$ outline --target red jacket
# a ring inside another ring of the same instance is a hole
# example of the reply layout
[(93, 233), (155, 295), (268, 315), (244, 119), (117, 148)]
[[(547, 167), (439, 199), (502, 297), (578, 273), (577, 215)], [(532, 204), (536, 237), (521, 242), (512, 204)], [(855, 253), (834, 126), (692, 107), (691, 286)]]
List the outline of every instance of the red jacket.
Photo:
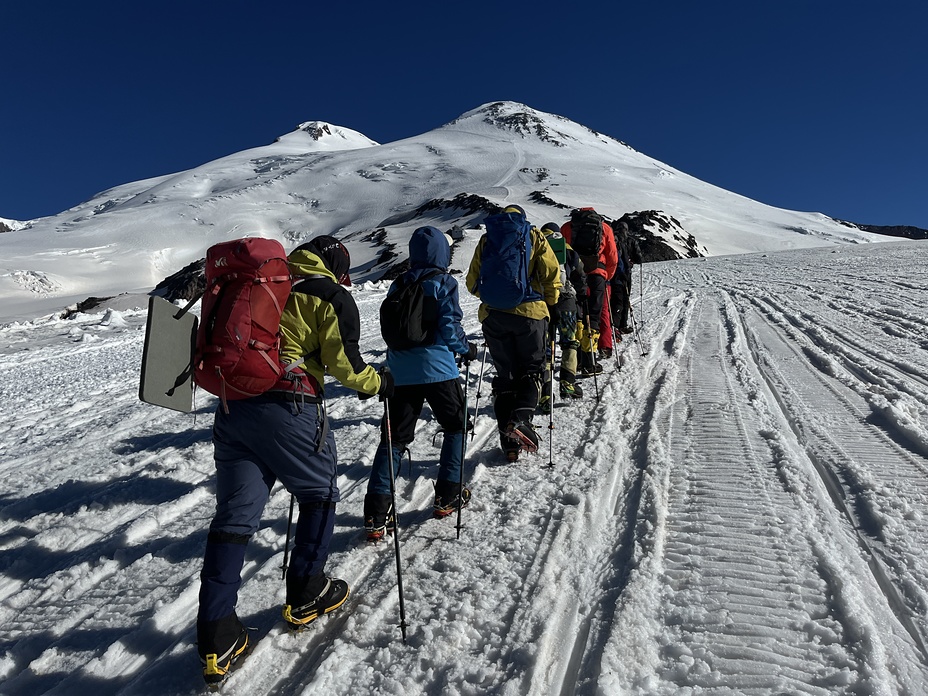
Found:
[[(614, 275), (618, 265), (618, 253), (612, 228), (605, 221), (602, 223), (603, 229), (603, 239), (599, 254), (598, 267), (587, 275), (595, 274), (603, 276), (606, 280), (610, 280)], [(564, 236), (569, 244), (571, 244), (572, 236), (571, 223), (568, 221), (561, 226), (561, 232)], [(582, 208), (585, 210), (592, 210), (592, 208)]]

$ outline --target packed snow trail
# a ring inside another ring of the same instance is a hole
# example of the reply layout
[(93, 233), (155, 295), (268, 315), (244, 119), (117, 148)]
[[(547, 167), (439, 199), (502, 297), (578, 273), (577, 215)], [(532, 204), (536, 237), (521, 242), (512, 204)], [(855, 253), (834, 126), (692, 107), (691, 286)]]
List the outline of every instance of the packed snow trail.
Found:
[[(474, 502), (464, 510), (461, 540), (456, 540), (454, 518), (431, 519), (432, 481), (437, 470), (437, 425), (426, 410), (397, 485), (409, 640), (401, 644), (392, 543), (366, 544), (361, 527), (361, 508), (383, 406), (329, 383), (328, 408), (340, 451), (341, 502), (328, 572), (348, 580), (353, 594), (344, 607), (295, 637), (282, 628), (280, 571), (289, 495), (276, 487), (247, 554), (238, 614), (255, 629), (256, 650), (222, 688), (225, 694), (753, 694), (923, 694), (928, 675), (925, 635), (928, 630), (928, 374), (928, 288), (919, 244), (888, 244), (646, 265), (640, 343), (630, 334), (619, 346), (625, 366), (606, 361), (599, 404), (585, 379), (586, 399), (554, 406), (554, 429), (539, 415), (540, 452), (511, 466), (502, 462), (488, 396), (492, 370), (487, 370), (475, 436), (468, 441), (467, 464)], [(196, 415), (178, 414), (137, 402), (137, 376), (145, 317), (141, 309), (0, 326), (0, 535), (0, 694), (194, 694), (202, 691), (194, 628), (201, 558), (213, 506), (211, 428), (215, 400), (201, 392)], [(386, 284), (356, 287), (368, 360), (383, 360), (376, 315)], [(462, 293), (467, 330), (477, 334), (476, 304)], [(554, 467), (547, 467), (549, 434), (554, 437)], [(470, 396), (475, 398), (478, 366), (471, 366)]]

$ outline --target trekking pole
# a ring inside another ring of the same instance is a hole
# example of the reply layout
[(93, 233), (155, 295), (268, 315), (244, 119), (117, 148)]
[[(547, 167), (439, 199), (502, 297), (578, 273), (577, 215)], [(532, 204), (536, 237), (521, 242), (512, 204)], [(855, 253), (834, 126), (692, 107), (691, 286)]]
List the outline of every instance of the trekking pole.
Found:
[(406, 631), (407, 627), (406, 620), (402, 576), (399, 537), (400, 529), (396, 504), (394, 469), (391, 425), (389, 409), (389, 399), (384, 398), (385, 416), (385, 422), (390, 479), (391, 502), (394, 519), (394, 540), (400, 613), (400, 625), (403, 643), (406, 644)]
[(550, 389), (549, 412), (549, 438), (549, 459), (548, 466), (553, 468), (553, 435), (554, 423), (553, 419), (554, 405), (554, 368), (556, 341), (555, 340), (555, 331), (551, 330), (550, 352), (549, 381)]
[(466, 450), (467, 437), (468, 417), (469, 410), (468, 405), (468, 379), (470, 371), (470, 362), (465, 360), (464, 385), (464, 392), (463, 427), (461, 451), (461, 458), (459, 474), (459, 489), (456, 531), (456, 538), (460, 539), (462, 525), (461, 521), (462, 517), (464, 482), (464, 462)]
[(291, 533), (294, 508), (294, 496), (291, 492), (287, 530), (285, 542), (283, 562), (281, 566), (282, 574), (282, 580), (286, 580), (286, 576), (288, 567), (289, 542)]
[(484, 351), (478, 379), (478, 387), (475, 402), (475, 408), (473, 416), (473, 420), (474, 426), (470, 433), (471, 441), (474, 438), (476, 429), (476, 423), (479, 407), (480, 397), (481, 399), (484, 371), (486, 366), (488, 350), (486, 342), (483, 343)]
[(642, 324), (644, 323), (644, 317), (643, 294), (643, 269), (639, 263), (639, 291), (640, 295), (639, 300), (639, 304), (641, 312), (641, 316)]
[(633, 309), (630, 304), (629, 309), (629, 313), (632, 319), (632, 322), (636, 337), (637, 342), (641, 352), (641, 356), (644, 357), (648, 354), (643, 345), (641, 341), (638, 325), (638, 322), (636, 321)]

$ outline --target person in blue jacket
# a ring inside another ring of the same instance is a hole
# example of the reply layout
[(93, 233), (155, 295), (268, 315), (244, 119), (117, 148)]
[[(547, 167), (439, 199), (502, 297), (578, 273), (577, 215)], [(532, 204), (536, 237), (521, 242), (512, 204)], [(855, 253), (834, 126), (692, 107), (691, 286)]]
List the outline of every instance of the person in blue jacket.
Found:
[[(461, 476), (466, 410), (456, 355), (468, 362), (476, 358), (477, 346), (468, 340), (461, 324), (462, 317), (457, 280), (447, 272), (452, 255), (446, 235), (434, 227), (428, 226), (416, 229), (409, 242), (410, 269), (391, 285), (388, 296), (400, 286), (419, 281), (426, 297), (434, 301), (434, 340), (431, 344), (402, 350), (387, 349), (387, 364), (394, 380), (394, 392), (388, 403), (394, 474), (398, 471), (401, 454), (414, 439), (416, 424), (425, 402), (429, 404), (443, 434), (435, 492), (434, 516), (443, 517), (466, 505), (470, 498), (470, 490), (461, 487)], [(369, 540), (377, 541), (394, 528), (386, 426), (384, 422), (379, 448), (375, 455), (364, 504), (364, 525)]]

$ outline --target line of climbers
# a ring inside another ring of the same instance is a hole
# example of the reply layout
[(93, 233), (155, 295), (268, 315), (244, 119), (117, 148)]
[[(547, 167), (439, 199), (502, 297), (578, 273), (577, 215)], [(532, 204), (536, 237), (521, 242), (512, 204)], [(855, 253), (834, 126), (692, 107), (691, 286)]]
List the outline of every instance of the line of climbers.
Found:
[[(466, 430), (473, 428), (459, 377), (461, 370), (477, 358), (479, 348), (464, 333), (457, 280), (448, 272), (452, 253), (447, 236), (434, 227), (420, 227), (409, 241), (410, 269), (391, 284), (380, 314), (387, 347), (386, 366), (378, 370), (364, 361), (359, 350), (360, 318), (357, 306), (346, 288), (351, 257), (341, 241), (320, 235), (287, 256), (293, 286), (280, 315), (280, 361), (288, 367), (271, 389), (250, 398), (223, 398), (216, 412), (213, 437), (216, 472), (216, 511), (209, 530), (203, 564), (197, 621), (197, 642), (207, 684), (217, 685), (250, 646), (248, 632), (235, 613), (246, 545), (257, 529), (273, 485), (279, 480), (300, 506), (291, 561), (286, 566), (285, 620), (294, 631), (342, 605), (349, 595), (348, 583), (325, 574), (338, 499), (336, 443), (324, 409), (324, 377), (327, 373), (364, 399), (379, 395), (386, 408), (364, 502), (364, 527), (368, 540), (378, 540), (395, 527), (391, 474), (414, 439), (416, 423), (427, 401), (443, 435), (435, 484), (434, 515), (441, 518), (468, 505), (472, 492), (462, 484)], [(548, 414), (552, 404), (555, 342), (560, 346), (559, 397), (578, 400), (584, 394), (576, 379), (597, 374), (628, 326), (632, 265), (641, 262), (638, 248), (623, 221), (610, 225), (590, 207), (574, 211), (569, 222), (533, 227), (521, 206), (513, 205), (486, 219), (486, 229), (477, 246), (466, 277), (466, 289), (481, 300), (478, 315), (485, 343), (497, 375), (492, 380), (493, 408), (506, 461), (516, 462), (521, 451), (536, 451), (539, 441), (531, 420), (537, 408)]]

